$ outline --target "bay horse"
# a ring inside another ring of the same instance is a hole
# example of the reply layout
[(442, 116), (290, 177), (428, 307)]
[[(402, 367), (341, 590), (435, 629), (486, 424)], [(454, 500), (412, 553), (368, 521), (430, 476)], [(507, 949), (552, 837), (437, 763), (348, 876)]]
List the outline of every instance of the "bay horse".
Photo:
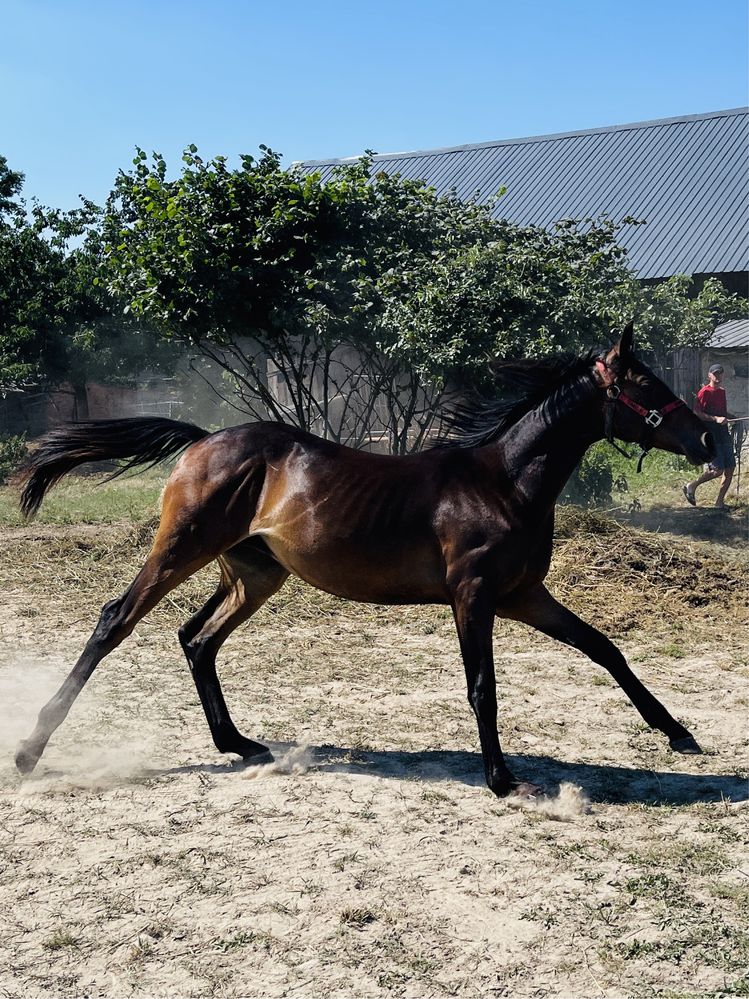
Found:
[(152, 418), (88, 422), (55, 429), (42, 438), (22, 476), (21, 508), (29, 518), (37, 511), (47, 490), (67, 472), (86, 461), (127, 460), (124, 469), (153, 464), (183, 451), (164, 489), (160, 524), (146, 562), (125, 593), (104, 605), (98, 622), (74, 668), (42, 710), (31, 736), (19, 744), (14, 761), (21, 773), (29, 773), (99, 662), (129, 635), (139, 620), (176, 586), (215, 559), (220, 564), (220, 582), (214, 595), (178, 632), (217, 749), (256, 764), (273, 759), (267, 747), (241, 735), (231, 719), (216, 673), (216, 654), (231, 632), (255, 613), (293, 574), (324, 591), (356, 601), (396, 604), (436, 603), (451, 606), (467, 680), (468, 700), (476, 716), (487, 785), (497, 795), (538, 793), (540, 789), (517, 778), (507, 767), (499, 743), (492, 633), (495, 616), (522, 622), (579, 650), (611, 674), (648, 725), (663, 732), (677, 753), (701, 753), (696, 740), (639, 681), (614, 643), (559, 603), (544, 586), (552, 552), (555, 500), (589, 445), (607, 436), (684, 455), (695, 465), (710, 459), (713, 445), (703, 423), (634, 354), (630, 325), (615, 345), (602, 354), (510, 366), (504, 370), (520, 394), (514, 402), (489, 402), (456, 416), (457, 443), (403, 457), (354, 451), (282, 423), (260, 422), (209, 433), (189, 423)]

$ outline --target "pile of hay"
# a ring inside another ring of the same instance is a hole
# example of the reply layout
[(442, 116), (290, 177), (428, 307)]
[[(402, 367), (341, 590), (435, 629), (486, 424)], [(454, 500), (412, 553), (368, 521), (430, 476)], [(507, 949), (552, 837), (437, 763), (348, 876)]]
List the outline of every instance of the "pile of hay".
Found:
[[(749, 566), (708, 543), (668, 538), (620, 524), (607, 516), (564, 506), (558, 512), (554, 551), (547, 584), (554, 595), (584, 618), (610, 634), (669, 626), (676, 622), (710, 620), (742, 626), (747, 617), (746, 594), (749, 589)], [(77, 606), (94, 612), (101, 604), (124, 590), (139, 570), (148, 554), (157, 522), (152, 520), (139, 524), (54, 526), (38, 524), (7, 530), (0, 542), (0, 586), (66, 602), (73, 596)], [(318, 620), (321, 615), (361, 613), (381, 617), (384, 625), (392, 614), (402, 615), (403, 609), (355, 606), (291, 581), (271, 603), (270, 613), (282, 615), (293, 606), (294, 619)], [(168, 595), (159, 613), (180, 622), (200, 607), (215, 586), (217, 572), (212, 565)]]
[(595, 619), (620, 632), (651, 625), (658, 620), (678, 620), (686, 615), (742, 622), (746, 620), (749, 567), (737, 558), (730, 558), (710, 544), (669, 538), (623, 525), (608, 517), (573, 507), (561, 507), (558, 512), (553, 560), (547, 583), (553, 594), (573, 609), (583, 609), (587, 620)]

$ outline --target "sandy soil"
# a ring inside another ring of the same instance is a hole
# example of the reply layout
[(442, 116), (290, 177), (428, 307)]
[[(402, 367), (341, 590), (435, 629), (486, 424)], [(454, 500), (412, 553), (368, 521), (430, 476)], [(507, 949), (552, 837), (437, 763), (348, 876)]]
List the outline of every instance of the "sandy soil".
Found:
[[(628, 633), (620, 644), (641, 677), (693, 731), (707, 752), (702, 757), (678, 758), (644, 724), (609, 678), (579, 655), (516, 626), (497, 625), (496, 643), (503, 744), (514, 770), (549, 787), (550, 799), (538, 805), (496, 800), (486, 788), (451, 622), (444, 609), (355, 608), (291, 587), (229, 641), (220, 660), (226, 695), (241, 730), (272, 745), (277, 763), (252, 769), (216, 754), (174, 632), (189, 608), (164, 604), (99, 668), (31, 778), (21, 779), (12, 766), (12, 750), (79, 652), (93, 625), (101, 595), (118, 593), (118, 566), (90, 556), (94, 542), (85, 532), (74, 535), (80, 560), (63, 551), (64, 566), (41, 587), (34, 563), (5, 575), (0, 643), (0, 996), (518, 996), (716, 996), (749, 994), (749, 809), (747, 805), (749, 654), (741, 632), (716, 643), (707, 622), (669, 621), (656, 634)], [(717, 633), (726, 629), (718, 607), (711, 616)], [(211, 581), (203, 578), (195, 589), (208, 596)]]

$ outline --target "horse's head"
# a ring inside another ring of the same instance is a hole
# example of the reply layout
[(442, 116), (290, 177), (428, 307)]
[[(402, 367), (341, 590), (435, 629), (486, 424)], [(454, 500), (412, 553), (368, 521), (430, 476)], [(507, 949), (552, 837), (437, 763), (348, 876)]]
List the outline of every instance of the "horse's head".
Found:
[(705, 424), (643, 363), (635, 357), (633, 345), (633, 326), (629, 323), (618, 342), (601, 358), (595, 362), (594, 375), (601, 389), (607, 436), (638, 444), (645, 450), (655, 447), (674, 453), (684, 455), (695, 465), (708, 461), (713, 456), (713, 442)]

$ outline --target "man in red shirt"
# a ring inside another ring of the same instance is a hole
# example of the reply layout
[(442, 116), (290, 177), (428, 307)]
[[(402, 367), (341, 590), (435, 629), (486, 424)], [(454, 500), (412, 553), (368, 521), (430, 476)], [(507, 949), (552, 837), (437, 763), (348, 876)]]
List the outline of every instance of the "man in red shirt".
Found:
[(691, 505), (696, 506), (695, 491), (699, 485), (723, 475), (715, 506), (720, 509), (726, 509), (724, 499), (731, 482), (736, 462), (727, 422), (730, 416), (727, 411), (725, 391), (722, 386), (724, 370), (720, 364), (714, 364), (708, 370), (708, 382), (697, 394), (694, 412), (704, 421), (712, 424), (711, 429), (715, 447), (715, 456), (701, 476), (683, 486), (684, 496)]

